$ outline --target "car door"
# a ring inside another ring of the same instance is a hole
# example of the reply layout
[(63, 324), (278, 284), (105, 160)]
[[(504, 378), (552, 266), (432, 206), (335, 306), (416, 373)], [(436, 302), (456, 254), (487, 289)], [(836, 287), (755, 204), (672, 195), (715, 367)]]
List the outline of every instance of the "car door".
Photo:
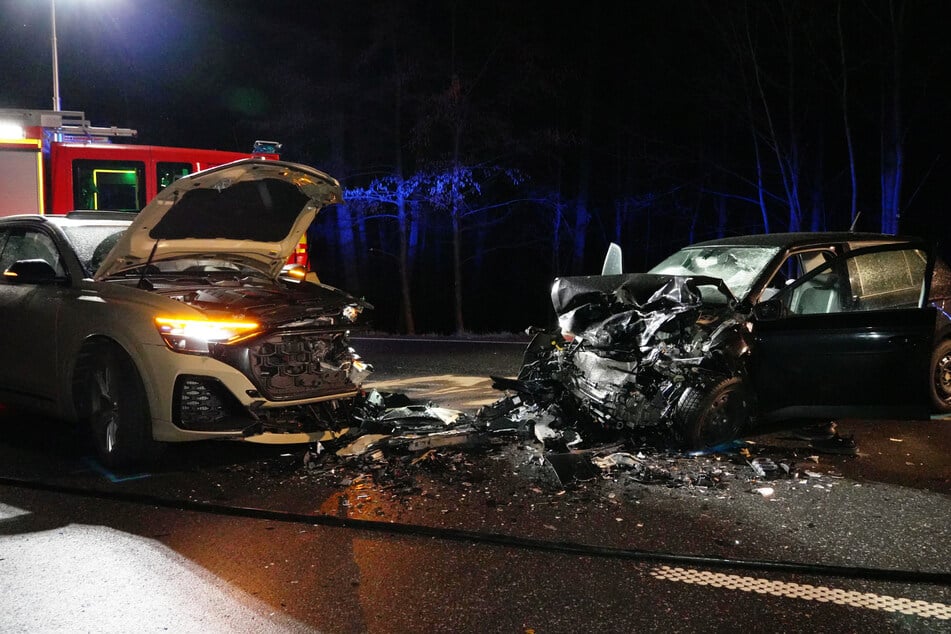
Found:
[(764, 420), (800, 417), (927, 418), (929, 405), (928, 371), (935, 326), (935, 308), (924, 305), (934, 264), (932, 252), (921, 243), (906, 243), (862, 248), (830, 260), (780, 291), (774, 299), (757, 306), (751, 321), (750, 379), (756, 391), (759, 412)]
[[(54, 399), (57, 373), (56, 344), (56, 326), (63, 295), (68, 290), (60, 283), (31, 284), (19, 282), (3, 274), (0, 281), (0, 348), (3, 352), (3, 361), (0, 365), (0, 386), (10, 397), (27, 401), (34, 399), (50, 402)], [(17, 260), (42, 258), (50, 263), (61, 279), (66, 278), (61, 256), (52, 237), (40, 227), (12, 223), (3, 229), (2, 249), (0, 253), (0, 271), (5, 271)]]

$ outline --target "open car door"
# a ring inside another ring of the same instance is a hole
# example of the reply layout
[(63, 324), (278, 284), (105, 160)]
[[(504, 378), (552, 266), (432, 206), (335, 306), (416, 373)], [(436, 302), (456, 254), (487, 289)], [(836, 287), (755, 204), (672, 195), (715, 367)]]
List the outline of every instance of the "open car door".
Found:
[(936, 310), (926, 305), (934, 263), (933, 251), (922, 243), (905, 243), (862, 248), (831, 260), (784, 288), (777, 296), (753, 308), (750, 376), (759, 398), (757, 408), (763, 421), (800, 417), (929, 418), (929, 363), (933, 344)]

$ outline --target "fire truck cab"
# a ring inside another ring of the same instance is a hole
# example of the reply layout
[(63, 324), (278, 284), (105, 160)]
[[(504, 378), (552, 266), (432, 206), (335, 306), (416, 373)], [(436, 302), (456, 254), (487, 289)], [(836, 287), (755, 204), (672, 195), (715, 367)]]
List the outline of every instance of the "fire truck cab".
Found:
[[(251, 153), (245, 153), (204, 149), (115, 143), (115, 139), (136, 137), (137, 130), (126, 128), (92, 126), (82, 111), (60, 111), (0, 109), (0, 216), (26, 213), (63, 214), (76, 210), (139, 211), (161, 190), (182, 176), (243, 158), (279, 159), (280, 143), (257, 140)], [(307, 266), (306, 235), (288, 264)]]

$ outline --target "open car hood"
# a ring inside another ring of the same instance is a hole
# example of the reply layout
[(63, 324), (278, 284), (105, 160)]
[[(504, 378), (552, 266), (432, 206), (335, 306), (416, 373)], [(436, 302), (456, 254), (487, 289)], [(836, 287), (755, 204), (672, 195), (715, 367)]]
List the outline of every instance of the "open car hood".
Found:
[(279, 161), (256, 159), (243, 159), (181, 178), (162, 191), (144, 208), (103, 261), (94, 276), (97, 280), (143, 264), (183, 257), (219, 257), (236, 256), (257, 265), (275, 278), (321, 207), (343, 201), (339, 183), (328, 175), (307, 166)]

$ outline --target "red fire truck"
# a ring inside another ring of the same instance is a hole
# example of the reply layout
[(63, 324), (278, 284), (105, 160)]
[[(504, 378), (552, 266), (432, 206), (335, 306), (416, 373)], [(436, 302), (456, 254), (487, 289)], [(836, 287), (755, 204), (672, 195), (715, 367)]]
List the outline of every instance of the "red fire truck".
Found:
[[(115, 139), (136, 137), (136, 129), (91, 126), (82, 111), (56, 111), (0, 109), (0, 216), (27, 213), (65, 214), (73, 210), (139, 211), (163, 188), (184, 175), (243, 158), (278, 159), (280, 143), (257, 140), (251, 153), (243, 153), (215, 150), (116, 143)], [(288, 263), (307, 266), (306, 235)]]

